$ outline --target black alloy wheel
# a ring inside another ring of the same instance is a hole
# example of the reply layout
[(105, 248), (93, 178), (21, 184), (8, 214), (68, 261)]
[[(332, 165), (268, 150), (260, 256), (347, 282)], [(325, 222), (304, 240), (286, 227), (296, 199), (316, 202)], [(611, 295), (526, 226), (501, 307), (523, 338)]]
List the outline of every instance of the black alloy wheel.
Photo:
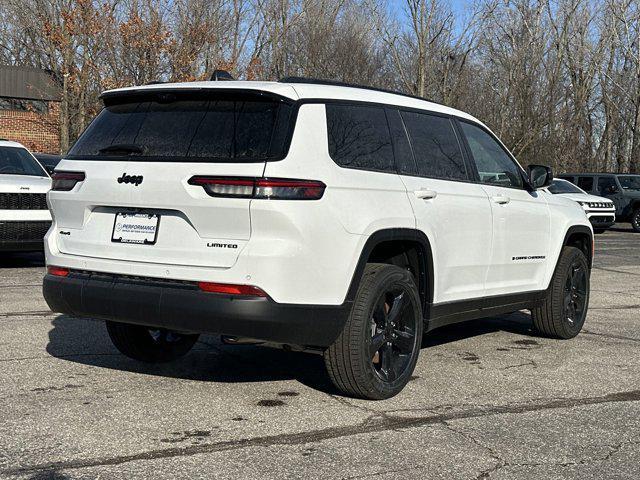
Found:
[(632, 213), (631, 224), (632, 228), (637, 232), (640, 232), (640, 208), (638, 208)]
[(372, 365), (376, 373), (384, 382), (393, 382), (399, 377), (403, 375), (410, 364), (415, 345), (416, 327), (416, 319), (404, 289), (396, 285), (382, 294), (377, 302), (371, 318), (371, 336), (369, 349)]
[(576, 259), (570, 266), (567, 275), (564, 293), (564, 301), (563, 305), (565, 318), (568, 324), (573, 328), (577, 324), (583, 322), (586, 311), (587, 301), (587, 274), (582, 263)]

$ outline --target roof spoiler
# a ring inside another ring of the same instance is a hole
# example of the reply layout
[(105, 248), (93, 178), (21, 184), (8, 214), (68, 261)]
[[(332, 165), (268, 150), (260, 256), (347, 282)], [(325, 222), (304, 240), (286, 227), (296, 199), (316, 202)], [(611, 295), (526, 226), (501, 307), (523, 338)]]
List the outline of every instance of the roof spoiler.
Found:
[(210, 78), (210, 81), (232, 81), (236, 79), (229, 73), (230, 72), (224, 70), (216, 69), (212, 74)]

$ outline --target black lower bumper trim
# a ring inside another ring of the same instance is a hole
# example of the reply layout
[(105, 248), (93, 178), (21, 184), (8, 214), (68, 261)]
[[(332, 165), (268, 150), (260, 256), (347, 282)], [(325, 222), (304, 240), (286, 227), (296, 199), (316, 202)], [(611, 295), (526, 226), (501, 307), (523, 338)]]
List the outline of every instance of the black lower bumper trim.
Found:
[(333, 343), (342, 330), (350, 310), (349, 302), (339, 306), (284, 304), (274, 302), (271, 298), (236, 296), (203, 292), (192, 283), (145, 279), (84, 272), (71, 272), (66, 278), (47, 274), (44, 279), (43, 288), (44, 297), (52, 311), (78, 317), (89, 317), (180, 331), (248, 337), (272, 342), (311, 347), (327, 347)]
[(594, 228), (609, 228), (615, 224), (615, 216), (595, 216), (589, 218), (590, 222)]
[(34, 241), (0, 241), (0, 251), (7, 252), (35, 252), (44, 250), (44, 244), (43, 240), (38, 240)]

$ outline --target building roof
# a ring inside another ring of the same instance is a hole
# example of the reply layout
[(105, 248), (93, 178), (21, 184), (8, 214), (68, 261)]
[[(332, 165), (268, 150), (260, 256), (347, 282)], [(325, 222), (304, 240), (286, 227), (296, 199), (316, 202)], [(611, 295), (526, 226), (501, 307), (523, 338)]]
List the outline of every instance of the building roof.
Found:
[(0, 65), (0, 97), (5, 97), (35, 100), (60, 101), (60, 95), (59, 88), (54, 79), (52, 73), (44, 70), (28, 67)]
[(371, 89), (332, 85), (308, 83), (267, 82), (245, 81), (203, 81), (199, 82), (169, 83), (161, 83), (110, 90), (103, 93), (103, 97), (136, 92), (160, 90), (184, 90), (228, 89), (266, 91), (293, 100), (326, 100), (324, 99), (368, 102), (420, 109), (446, 114), (453, 115), (480, 123), (477, 119), (466, 113), (446, 106), (405, 95)]

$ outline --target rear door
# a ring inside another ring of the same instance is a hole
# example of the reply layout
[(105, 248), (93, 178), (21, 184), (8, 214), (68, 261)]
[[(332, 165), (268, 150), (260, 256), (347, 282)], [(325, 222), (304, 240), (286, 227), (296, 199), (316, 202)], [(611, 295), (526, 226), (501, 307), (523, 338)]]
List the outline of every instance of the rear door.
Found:
[(484, 284), (490, 258), (492, 235), (491, 209), (487, 197), (481, 186), (471, 181), (467, 165), (452, 121), (449, 117), (420, 111), (408, 111), (388, 110), (399, 169), (415, 214), (417, 228), (423, 231), (431, 241), (434, 266), (434, 303), (439, 303), (480, 298), (484, 295)]
[[(105, 99), (106, 106), (59, 165), (56, 171), (76, 171), (85, 173), (85, 180), (68, 192), (52, 192), (50, 198), (58, 228), (57, 242), (61, 253), (120, 260), (198, 266), (231, 267), (251, 235), (250, 200), (233, 179), (261, 177), (267, 161), (283, 158), (293, 121), (293, 105), (285, 99), (262, 93), (239, 93), (219, 89), (214, 91), (157, 92)], [(217, 193), (189, 181), (194, 177), (230, 179), (227, 186), (219, 187)], [(156, 225), (155, 239), (148, 235), (143, 243), (129, 243), (135, 236), (131, 229), (152, 229)]]
[(541, 193), (528, 191), (525, 187), (522, 170), (511, 156), (489, 132), (475, 124), (460, 121), (459, 123), (476, 170), (477, 178), (490, 199), (493, 221), (493, 240), (486, 282), (486, 296), (500, 295), (539, 290), (543, 288), (542, 283), (547, 269), (550, 234), (550, 220), (547, 202)]

